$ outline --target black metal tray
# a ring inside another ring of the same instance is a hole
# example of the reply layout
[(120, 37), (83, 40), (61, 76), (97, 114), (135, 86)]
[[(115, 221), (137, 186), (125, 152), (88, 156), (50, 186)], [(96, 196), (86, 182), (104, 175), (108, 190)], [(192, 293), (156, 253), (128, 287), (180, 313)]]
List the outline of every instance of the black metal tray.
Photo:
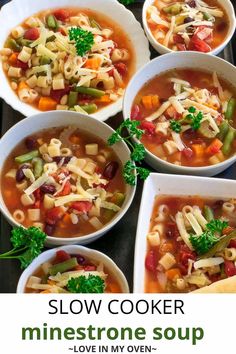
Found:
[[(122, 270), (127, 278), (131, 291), (133, 284), (133, 266), (135, 239), (136, 229), (138, 217), (140, 201), (142, 192), (142, 184), (139, 180), (135, 197), (129, 210), (119, 223), (115, 227), (99, 240), (88, 245), (88, 247), (102, 251), (113, 259)], [(17, 283), (21, 273), (18, 262), (9, 260), (0, 261), (0, 293), (14, 293), (16, 290)], [(1, 134), (3, 134), (12, 126), (20, 120), (24, 118), (21, 114), (15, 111), (8, 105), (0, 99), (0, 112), (1, 118), (0, 122)], [(11, 227), (1, 215), (0, 220), (0, 248), (1, 252), (10, 249), (10, 243), (9, 238)], [(236, 36), (235, 34), (231, 42), (219, 56), (234, 64), (236, 57)], [(128, 7), (134, 14), (137, 20), (141, 22), (143, 0), (139, 0), (134, 4)], [(236, 179), (236, 163), (234, 165), (216, 177), (232, 179)], [(122, 120), (122, 114), (120, 113), (106, 121), (111, 127), (116, 128)], [(151, 53), (153, 58), (159, 55), (150, 47)], [(4, 0), (0, 0), (0, 7), (9, 1)], [(234, 1), (232, 2), (235, 7)], [(0, 153), (4, 153), (2, 150)], [(1, 82), (0, 89), (1, 91)]]

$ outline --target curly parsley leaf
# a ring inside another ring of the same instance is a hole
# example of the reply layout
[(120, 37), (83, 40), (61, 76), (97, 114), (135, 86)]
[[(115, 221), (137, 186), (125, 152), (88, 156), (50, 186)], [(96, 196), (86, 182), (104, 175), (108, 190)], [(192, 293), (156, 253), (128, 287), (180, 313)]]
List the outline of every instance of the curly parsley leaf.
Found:
[(72, 293), (87, 293), (91, 294), (96, 293), (104, 293), (105, 289), (105, 283), (103, 279), (99, 276), (94, 276), (96, 275), (89, 274), (88, 277), (83, 276), (75, 277), (77, 278), (72, 278), (68, 281), (67, 286), (68, 291)]
[(89, 51), (90, 51), (94, 43), (94, 36), (92, 32), (88, 31), (78, 27), (71, 27), (69, 31), (69, 37), (70, 41), (74, 41), (75, 43), (76, 50), (78, 55), (82, 57), (83, 56)]
[(221, 234), (222, 234), (224, 229), (227, 227), (228, 227), (228, 222), (217, 219), (214, 219), (212, 220), (206, 225), (207, 229), (208, 229), (213, 232), (215, 232)]
[(0, 255), (0, 259), (17, 259), (20, 261), (22, 269), (26, 268), (41, 252), (44, 246), (44, 243), (46, 238), (46, 234), (39, 229), (40, 228), (32, 227), (26, 229), (22, 227), (18, 227), (13, 229), (11, 233), (11, 237), (10, 239), (13, 246), (13, 249), (5, 253)]
[(134, 163), (130, 160), (128, 160), (124, 166), (123, 171), (123, 176), (124, 178), (126, 183), (132, 186), (135, 186), (136, 182), (136, 178), (135, 173), (136, 167)]
[(170, 120), (170, 127), (174, 132), (179, 133), (180, 133), (182, 128), (181, 127), (181, 123), (178, 121), (174, 120)]
[(193, 114), (196, 113), (196, 108), (194, 107), (189, 107), (188, 111), (191, 113), (187, 115), (186, 118), (190, 120), (190, 124), (193, 130), (196, 130), (200, 128), (200, 125), (203, 118), (203, 114), (200, 110), (197, 114)]
[(137, 167), (136, 170), (140, 178), (143, 180), (147, 179), (150, 174), (150, 171), (148, 169), (140, 167)]
[(131, 4), (135, 3), (136, 0), (118, 0), (120, 3), (126, 6), (127, 6)]
[(144, 159), (145, 155), (145, 149), (143, 145), (141, 144), (134, 144), (134, 148), (131, 154), (130, 155), (130, 156), (133, 161), (140, 162)]

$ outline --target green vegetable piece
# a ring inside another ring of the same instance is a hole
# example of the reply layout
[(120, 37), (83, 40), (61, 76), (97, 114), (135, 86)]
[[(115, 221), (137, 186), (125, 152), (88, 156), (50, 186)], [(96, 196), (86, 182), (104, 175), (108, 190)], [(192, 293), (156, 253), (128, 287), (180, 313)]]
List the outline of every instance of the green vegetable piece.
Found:
[(210, 128), (209, 121), (206, 120), (201, 123), (199, 128), (198, 131), (201, 135), (205, 137), (210, 139), (215, 137), (215, 132), (211, 129)]
[(99, 98), (105, 95), (105, 91), (93, 88), (90, 88), (79, 86), (78, 85), (75, 89), (75, 91), (80, 93), (88, 95), (94, 97)]
[(80, 182), (83, 189), (86, 190), (90, 188), (89, 183), (88, 185), (88, 180), (85, 178), (81, 177), (81, 178)]
[[(125, 194), (124, 194), (120, 192), (115, 192), (111, 199), (111, 202), (121, 207), (125, 199)], [(106, 209), (104, 210), (103, 216), (106, 220), (107, 221), (111, 220), (115, 215), (117, 213), (112, 210)]]
[(30, 45), (33, 41), (25, 39), (25, 38), (22, 37), (16, 40), (19, 45), (22, 46), (30, 47)]
[(90, 19), (90, 21), (91, 27), (96, 28), (100, 30), (102, 29), (100, 25), (93, 19)]
[(98, 108), (96, 104), (87, 104), (89, 105), (84, 105), (80, 106), (81, 108), (89, 114), (95, 113), (96, 112)]
[(10, 38), (9, 38), (6, 43), (6, 47), (7, 47), (13, 50), (13, 51), (20, 52), (22, 48), (22, 46), (17, 43), (14, 39)]
[(105, 283), (103, 279), (101, 277), (92, 275), (93, 274), (89, 274), (88, 277), (84, 276), (78, 276), (80, 277), (70, 279), (67, 284), (67, 289), (72, 293), (91, 293), (89, 294), (98, 293), (104, 293), (105, 289)]
[(53, 276), (57, 274), (58, 273), (63, 273), (72, 269), (78, 266), (77, 258), (75, 257), (73, 257), (63, 262), (56, 264), (49, 268), (49, 274)]
[(231, 153), (233, 143), (235, 135), (235, 133), (234, 129), (230, 127), (227, 134), (226, 134), (225, 138), (223, 142), (223, 145), (222, 150), (223, 154), (227, 156), (228, 155)]
[(223, 141), (229, 129), (229, 123), (228, 125), (227, 121), (224, 120), (220, 125), (219, 127), (220, 133), (219, 131), (218, 138), (222, 141)]
[(217, 253), (221, 252), (227, 247), (231, 240), (236, 238), (236, 230), (234, 230), (234, 231), (227, 235), (222, 236), (217, 242), (207, 253), (203, 254), (200, 258), (207, 258), (212, 257)]
[(174, 132), (179, 133), (180, 133), (182, 129), (181, 124), (179, 121), (175, 120), (170, 120), (170, 127)]
[(56, 38), (56, 37), (57, 36), (53, 35), (49, 37), (48, 37), (46, 41), (46, 43), (54, 41)]
[(90, 51), (94, 43), (94, 36), (92, 32), (84, 30), (84, 29), (78, 27), (74, 27), (69, 29), (69, 37), (70, 41), (74, 41), (75, 43), (76, 50), (78, 55), (82, 57), (83, 56), (89, 51)]
[(41, 252), (43, 248), (47, 235), (38, 228), (32, 227), (26, 229), (22, 227), (17, 227), (11, 231), (11, 237), (10, 239), (13, 246), (13, 249), (5, 253), (0, 255), (0, 259), (17, 259), (20, 261), (22, 269), (26, 268)]
[(52, 29), (56, 30), (58, 28), (58, 24), (57, 20), (54, 15), (53, 16), (52, 14), (48, 16), (46, 21), (47, 25), (50, 29)]
[(37, 150), (33, 150), (28, 153), (15, 157), (15, 161), (18, 163), (24, 163), (32, 160), (33, 158), (38, 157), (39, 153), (39, 151)]
[(37, 157), (32, 160), (33, 168), (33, 172), (36, 179), (40, 177), (42, 175), (43, 171), (43, 160), (39, 157)]
[(203, 15), (204, 20), (209, 21), (215, 22), (214, 21), (214, 17), (208, 13), (206, 12), (204, 12)]
[(180, 3), (176, 3), (176, 4), (171, 5), (167, 7), (165, 7), (164, 6), (163, 11), (168, 14), (175, 15), (179, 14), (182, 8), (182, 5)]
[(40, 65), (46, 65), (51, 63), (51, 59), (46, 56), (42, 56), (40, 59)]
[(225, 115), (225, 117), (228, 121), (232, 120), (235, 112), (236, 106), (236, 100), (235, 98), (231, 98), (228, 103), (227, 108)]
[(209, 222), (214, 219), (214, 215), (213, 211), (209, 206), (205, 205), (203, 209), (203, 214), (207, 221)]
[(70, 91), (68, 98), (68, 106), (71, 107), (75, 107), (73, 106), (77, 105), (78, 101), (78, 92)]

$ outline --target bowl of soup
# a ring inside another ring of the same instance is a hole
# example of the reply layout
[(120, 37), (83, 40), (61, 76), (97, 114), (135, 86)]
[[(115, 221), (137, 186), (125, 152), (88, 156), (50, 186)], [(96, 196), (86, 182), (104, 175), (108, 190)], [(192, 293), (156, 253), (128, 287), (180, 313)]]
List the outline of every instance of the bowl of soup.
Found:
[(101, 236), (117, 223), (128, 209), (132, 201), (136, 189), (125, 184), (122, 173), (123, 165), (129, 158), (129, 150), (125, 143), (121, 142), (113, 149), (107, 146), (106, 141), (113, 131), (110, 127), (94, 118), (73, 112), (60, 111), (43, 113), (22, 120), (8, 131), (2, 138), (0, 142), (1, 151), (5, 152), (0, 158), (1, 174), (1, 197), (0, 206), (1, 210), (11, 224), (25, 227), (34, 226), (41, 228), (48, 235), (46, 244), (55, 245), (78, 243), (87, 243)]
[(172, 0), (146, 0), (143, 9), (143, 25), (148, 38), (152, 45), (159, 53), (163, 54), (174, 51), (195, 51), (213, 54), (215, 55), (224, 49), (234, 34), (236, 24), (234, 8), (230, 0), (182, 0), (178, 1)]
[[(148, 42), (139, 23), (135, 19), (131, 12), (115, 0), (107, 1), (84, 0), (80, 1), (65, 0), (57, 1), (43, 0), (35, 3), (29, 0), (14, 0), (1, 8), (0, 18), (4, 24), (1, 31), (0, 40), (1, 65), (0, 74), (2, 86), (1, 96), (6, 102), (26, 116), (35, 114), (40, 111), (61, 110), (70, 110), (91, 115), (100, 120), (104, 120), (120, 111), (125, 88), (128, 82), (137, 69), (149, 60)], [(8, 21), (3, 20), (8, 17)]]
[(22, 274), (17, 285), (17, 293), (63, 293), (67, 294), (76, 293), (87, 294), (100, 293), (129, 293), (129, 287), (126, 279), (123, 273), (113, 261), (109, 257), (102, 253), (95, 250), (86, 248), (81, 246), (72, 245), (58, 248), (46, 251), (36, 258)]
[(134, 277), (134, 292), (149, 293), (236, 293), (236, 268), (235, 264), (236, 256), (236, 204), (235, 181), (214, 178), (166, 175), (152, 173), (145, 183), (141, 204), (136, 239)]
[(202, 53), (186, 52), (167, 54), (155, 59), (138, 72), (129, 85), (125, 94), (123, 116), (140, 121), (140, 127), (144, 132), (141, 141), (147, 150), (146, 159), (151, 166), (157, 170), (174, 173), (211, 176), (221, 172), (235, 162), (236, 156), (235, 126), (236, 122), (236, 68), (225, 60)]

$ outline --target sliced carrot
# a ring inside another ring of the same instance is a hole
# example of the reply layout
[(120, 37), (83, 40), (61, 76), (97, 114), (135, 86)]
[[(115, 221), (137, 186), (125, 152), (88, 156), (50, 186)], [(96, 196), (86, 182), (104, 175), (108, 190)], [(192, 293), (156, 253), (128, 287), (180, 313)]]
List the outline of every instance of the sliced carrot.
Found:
[(206, 154), (210, 155), (214, 155), (218, 153), (223, 145), (223, 144), (221, 140), (217, 138), (216, 137), (206, 149)]
[(111, 101), (110, 96), (108, 95), (103, 95), (103, 96), (99, 98), (94, 101), (96, 103), (110, 103)]
[(64, 217), (63, 218), (63, 223), (68, 223), (66, 224), (71, 223), (71, 218), (69, 213), (65, 213)]
[(160, 100), (158, 95), (153, 95), (152, 98), (152, 104), (154, 109), (159, 107), (160, 105)]
[(160, 247), (160, 252), (164, 254), (167, 252), (172, 252), (174, 250), (174, 246), (172, 242), (167, 242), (163, 243)]
[(101, 59), (98, 57), (93, 57), (95, 58), (91, 58), (86, 61), (85, 66), (85, 67), (93, 70), (97, 70), (100, 66), (101, 62)]
[(44, 111), (48, 111), (57, 109), (56, 108), (57, 102), (53, 99), (50, 97), (41, 97), (39, 101), (39, 102), (38, 106), (39, 110)]
[(226, 235), (230, 233), (235, 229), (230, 226), (227, 226), (227, 227), (223, 229), (223, 235)]
[(18, 86), (18, 92), (22, 90), (23, 89), (28, 89), (29, 87), (25, 81), (21, 81)]
[(169, 280), (173, 280), (181, 277), (181, 273), (179, 269), (177, 268), (172, 268), (174, 269), (170, 269), (165, 272), (166, 275)]
[(152, 96), (143, 96), (142, 99), (142, 103), (146, 109), (151, 110), (152, 108)]
[(11, 54), (9, 58), (9, 62), (11, 65), (15, 65), (17, 61), (19, 53), (15, 52)]
[(191, 147), (194, 152), (196, 157), (202, 157), (204, 154), (205, 150), (204, 145), (200, 144), (193, 144)]

